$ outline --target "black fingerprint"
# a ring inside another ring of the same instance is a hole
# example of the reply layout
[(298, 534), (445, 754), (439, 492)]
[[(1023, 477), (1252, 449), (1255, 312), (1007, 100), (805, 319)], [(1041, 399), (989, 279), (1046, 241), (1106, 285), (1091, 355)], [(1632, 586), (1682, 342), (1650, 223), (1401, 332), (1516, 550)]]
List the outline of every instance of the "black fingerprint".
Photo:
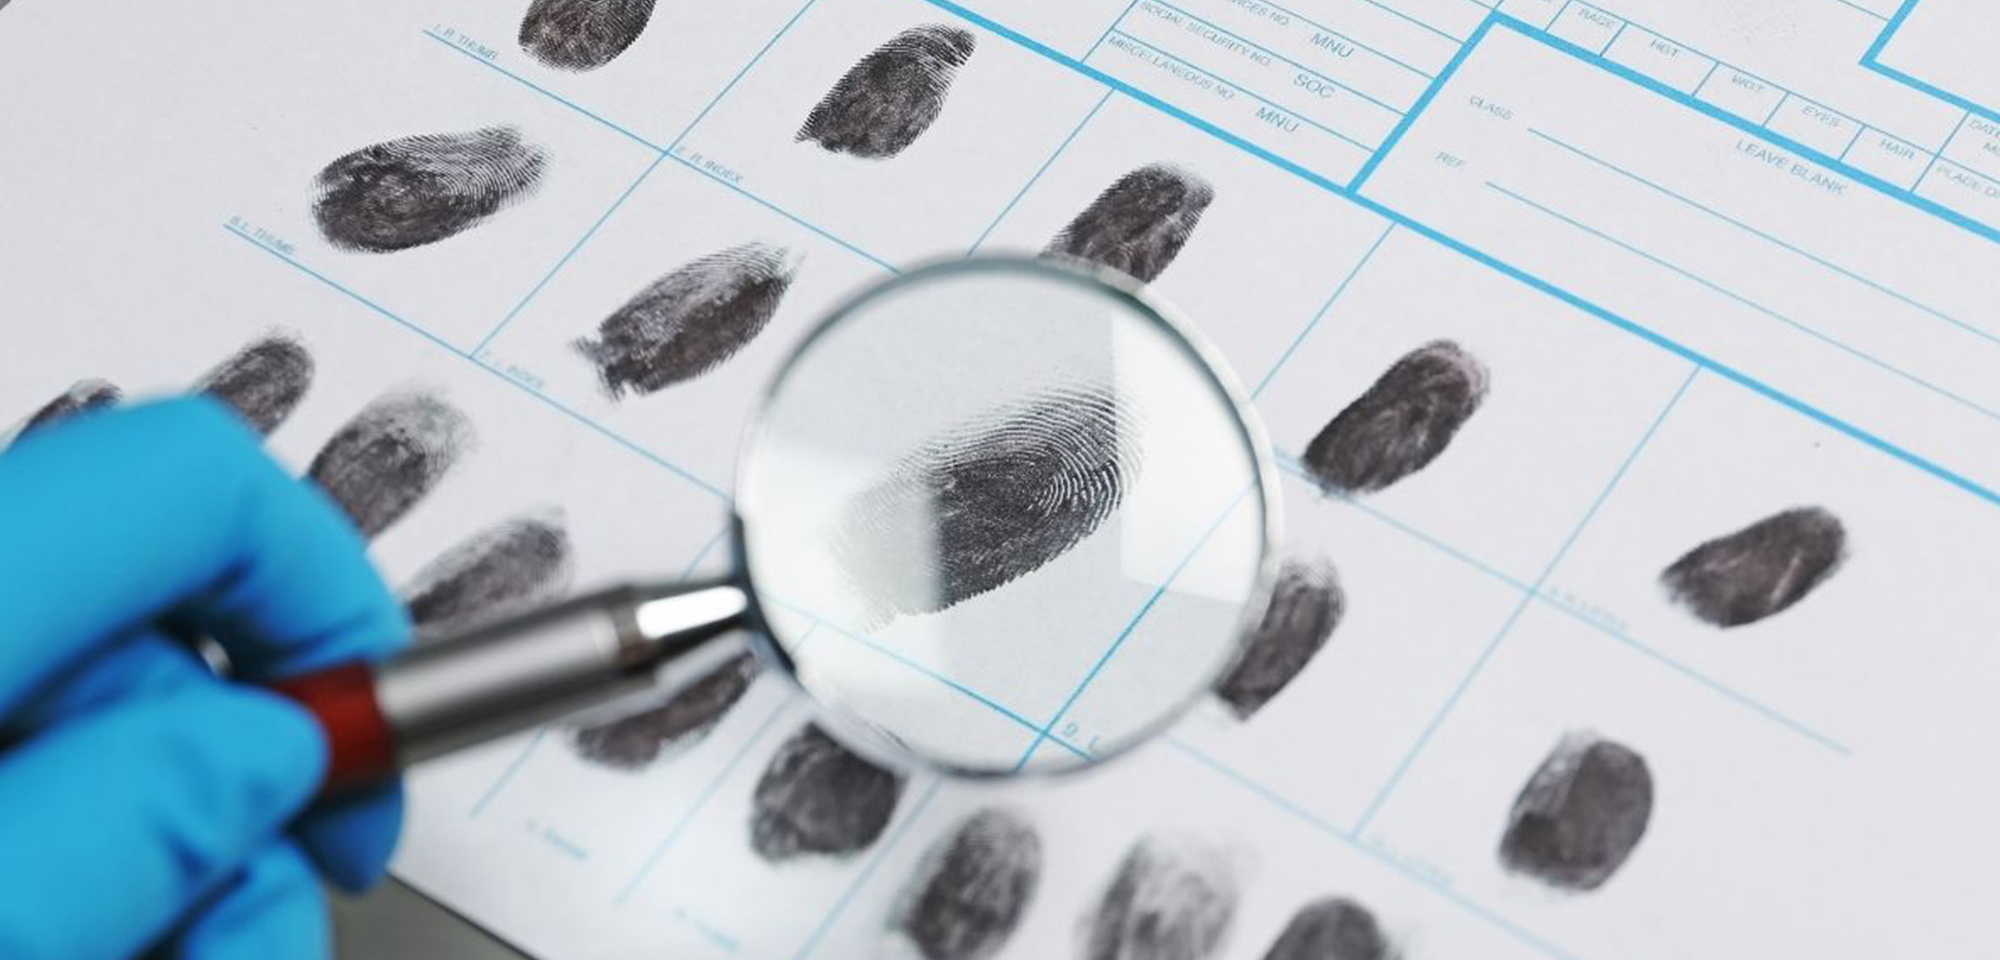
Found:
[(1087, 927), (1086, 960), (1202, 960), (1216, 951), (1229, 927), (1237, 905), (1238, 893), (1233, 871), (1221, 851), (1198, 842), (1175, 837), (1151, 836), (1142, 839), (1128, 852)]
[(1293, 916), (1278, 939), (1266, 953), (1263, 960), (1396, 960), (1400, 954), (1382, 931), (1372, 913), (1353, 901), (1341, 898), (1325, 898), (1305, 905)]
[(539, 61), (552, 67), (580, 71), (601, 67), (622, 53), (636, 41), (645, 28), (653, 10), (655, 0), (533, 0), (521, 24), (517, 41), (523, 49)]
[(1820, 507), (1801, 507), (1780, 512), (1733, 533), (1703, 543), (1666, 568), (1661, 578), (1670, 596), (1709, 624), (1726, 628), (1752, 623), (1789, 608), (1838, 570), (1845, 557), (1845, 529), (1837, 517)]
[(1488, 372), (1481, 362), (1452, 341), (1432, 341), (1398, 360), (1364, 394), (1346, 407), (1313, 438), (1303, 455), (1304, 467), (1326, 491), (1340, 493), (1376, 492), (1425, 467), (1445, 450), (1455, 434), (1478, 409), (1487, 392)]
[(207, 373), (198, 384), (198, 389), (229, 404), (260, 433), (269, 434), (287, 418), (301, 401), (312, 383), (315, 367), (313, 358), (298, 341), (286, 335), (279, 334), (265, 337), (247, 346)]
[(779, 747), (754, 788), (749, 845), (763, 860), (780, 862), (811, 854), (842, 855), (863, 850), (880, 838), (894, 811), (904, 785), (899, 775), (872, 764), (841, 746), (815, 724), (809, 724)]
[(569, 587), (571, 571), (571, 544), (559, 514), (508, 519), (447, 550), (420, 570), (405, 593), (405, 603), (420, 640), (432, 640), (451, 635), (534, 608), (562, 595)]
[(798, 141), (812, 140), (828, 151), (873, 159), (893, 157), (914, 143), (939, 116), (957, 69), (969, 59), (975, 47), (975, 36), (965, 29), (935, 24), (907, 29), (858, 61), (815, 106), (796, 135)]
[(756, 337), (772, 319), (796, 270), (785, 248), (752, 242), (693, 260), (650, 284), (599, 325), (600, 339), (578, 339), (573, 345), (595, 366), (607, 392), (616, 399), (629, 389), (644, 394), (696, 377), (721, 364)]
[(77, 382), (31, 414), (17, 433), (17, 437), (77, 413), (116, 404), (122, 397), (120, 389), (107, 381), (96, 379), (85, 379)]
[(633, 771), (651, 764), (669, 749), (689, 747), (706, 736), (739, 701), (758, 673), (758, 663), (754, 656), (744, 652), (682, 688), (673, 691), (664, 702), (579, 729), (575, 736), (576, 751), (583, 759), (602, 766)]
[(365, 536), (373, 537), (394, 523), (437, 484), (472, 441), (472, 428), (465, 415), (442, 400), (421, 392), (389, 395), (368, 405), (329, 439), (312, 461), (307, 474), (335, 500)]
[(1346, 600), (1333, 564), (1321, 557), (1288, 559), (1281, 568), (1264, 615), (1236, 664), (1216, 683), (1215, 692), (1240, 719), (1249, 719), (1295, 678), (1326, 643), (1344, 615)]
[(929, 851), (897, 909), (893, 926), (910, 939), (926, 960), (983, 960), (997, 952), (1006, 942), (1025, 913), (1039, 883), (1042, 866), (1042, 842), (1032, 826), (1017, 814), (991, 807), (976, 813)]
[[(1093, 533), (1118, 506), (1141, 465), (1139, 452), (1129, 436), (1132, 415), (1113, 393), (1096, 385), (1065, 385), (1045, 389), (1020, 402), (982, 415), (918, 448), (891, 467), (887, 476), (848, 505), (833, 545), (844, 574), (880, 617), (935, 612), (999, 587), (1050, 562)], [(925, 577), (909, 575), (911, 556), (929, 556), (932, 566)], [(911, 551), (913, 540), (927, 545), (919, 554)]]
[(333, 161), (317, 175), (314, 214), (324, 238), (339, 248), (369, 252), (390, 252), (436, 242), (471, 228), (502, 208), (530, 194), (546, 165), (543, 151), (523, 141), (513, 127), (491, 127), (467, 133), (417, 135), (370, 145)]
[(1213, 187), (1193, 172), (1168, 164), (1148, 164), (1124, 175), (1107, 188), (1052, 241), (1047, 251), (1091, 260), (1121, 271), (1141, 281), (1151, 283), (1173, 262), (1214, 197)]
[(1516, 800), (1500, 848), (1500, 860), (1508, 870), (1530, 876), (1550, 886), (1566, 890), (1591, 891), (1603, 885), (1628, 858), (1645, 833), (1653, 804), (1653, 780), (1642, 756), (1622, 745), (1586, 734), (1566, 735), (1533, 775)]

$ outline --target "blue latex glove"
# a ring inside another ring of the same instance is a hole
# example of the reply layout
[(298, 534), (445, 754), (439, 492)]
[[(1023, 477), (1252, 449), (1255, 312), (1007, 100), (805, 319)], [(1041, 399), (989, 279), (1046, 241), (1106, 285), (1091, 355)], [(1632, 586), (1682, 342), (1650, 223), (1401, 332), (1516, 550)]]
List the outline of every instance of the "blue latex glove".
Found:
[(224, 644), (240, 677), (258, 681), (352, 659), (379, 657), (407, 641), (405, 616), (368, 563), (361, 539), (321, 492), (281, 471), (231, 411), (210, 399), (185, 399), (79, 416), (31, 433), (0, 455), (0, 956), (10, 960), (124, 958), (147, 952), (195, 958), (315, 958), (330, 954), (329, 930), (315, 872), (356, 890), (379, 878), (401, 824), (401, 796), (395, 787), (300, 813), (312, 798), (327, 761), (323, 736), (304, 710), (254, 686), (220, 681), (174, 637), (202, 631)]

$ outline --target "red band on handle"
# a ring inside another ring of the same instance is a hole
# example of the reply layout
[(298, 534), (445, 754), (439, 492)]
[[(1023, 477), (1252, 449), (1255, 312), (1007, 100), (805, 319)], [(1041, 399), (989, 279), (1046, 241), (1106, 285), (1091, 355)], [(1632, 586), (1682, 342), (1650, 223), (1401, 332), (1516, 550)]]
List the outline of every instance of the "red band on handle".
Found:
[(315, 716), (329, 744), (329, 763), (320, 793), (329, 793), (383, 779), (395, 772), (394, 738), (375, 698), (373, 672), (367, 664), (353, 663), (275, 682), (271, 688), (302, 705)]

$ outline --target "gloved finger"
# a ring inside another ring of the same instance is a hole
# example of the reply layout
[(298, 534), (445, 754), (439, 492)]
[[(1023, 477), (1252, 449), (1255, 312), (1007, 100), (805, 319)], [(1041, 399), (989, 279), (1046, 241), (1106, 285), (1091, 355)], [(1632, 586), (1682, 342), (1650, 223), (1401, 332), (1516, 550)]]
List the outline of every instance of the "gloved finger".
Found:
[(26, 435), (0, 459), (0, 609), (7, 610), (10, 642), (0, 646), (0, 715), (53, 674), (98, 652), (118, 634), (177, 608), (217, 635), (244, 676), (263, 679), (357, 657), (378, 656), (407, 641), (407, 620), (366, 559), (360, 536), (322, 493), (287, 475), (263, 453), (256, 436), (217, 400), (186, 397), (77, 418)]
[(260, 851), (206, 903), (159, 954), (179, 960), (324, 960), (331, 956), (331, 934), (324, 900), (312, 869), (301, 850), (280, 841)]
[(41, 687), (27, 693), (0, 727), (0, 744), (20, 740), (63, 719), (104, 708), (128, 697), (165, 691), (190, 683), (219, 682), (207, 666), (183, 644), (151, 629), (134, 630), (128, 639), (118, 639), (100, 655), (50, 676)]
[(380, 880), (384, 874), (403, 822), (404, 796), (401, 779), (366, 791), (322, 801), (295, 822), (291, 832), (327, 880), (346, 892), (361, 892)]
[(46, 865), (49, 869), (0, 871), (0, 957), (126, 958), (162, 936), (179, 916), (240, 869), (254, 853), (275, 841), (310, 797), (326, 761), (325, 744), (310, 716), (273, 693), (242, 686), (207, 681), (121, 702), (54, 726), (10, 750), (0, 768), (0, 850), (11, 865)]
[[(21, 739), (66, 717), (72, 717), (113, 706), (129, 698), (164, 694), (184, 685), (222, 683), (185, 646), (155, 631), (140, 631), (131, 640), (118, 642), (95, 662), (55, 679), (24, 702), (6, 728), (0, 728), (0, 744)], [(357, 893), (381, 879), (401, 828), (403, 805), (401, 782), (397, 781), (378, 788), (321, 802), (299, 817), (291, 832), (325, 878), (344, 890)]]

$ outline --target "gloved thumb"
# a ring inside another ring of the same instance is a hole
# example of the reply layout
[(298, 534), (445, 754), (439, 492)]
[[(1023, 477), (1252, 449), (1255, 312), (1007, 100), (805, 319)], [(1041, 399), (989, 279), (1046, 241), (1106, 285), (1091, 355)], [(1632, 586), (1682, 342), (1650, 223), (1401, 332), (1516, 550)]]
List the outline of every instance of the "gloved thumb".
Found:
[(325, 762), (325, 745), (315, 724), (301, 709), (266, 691), (205, 679), (119, 701), (54, 726), (8, 751), (0, 761), (0, 858), (9, 868), (0, 878), (0, 957), (115, 960), (136, 955), (168, 932), (191, 905), (212, 894), (263, 848), (282, 837), (287, 824), (313, 796)]

